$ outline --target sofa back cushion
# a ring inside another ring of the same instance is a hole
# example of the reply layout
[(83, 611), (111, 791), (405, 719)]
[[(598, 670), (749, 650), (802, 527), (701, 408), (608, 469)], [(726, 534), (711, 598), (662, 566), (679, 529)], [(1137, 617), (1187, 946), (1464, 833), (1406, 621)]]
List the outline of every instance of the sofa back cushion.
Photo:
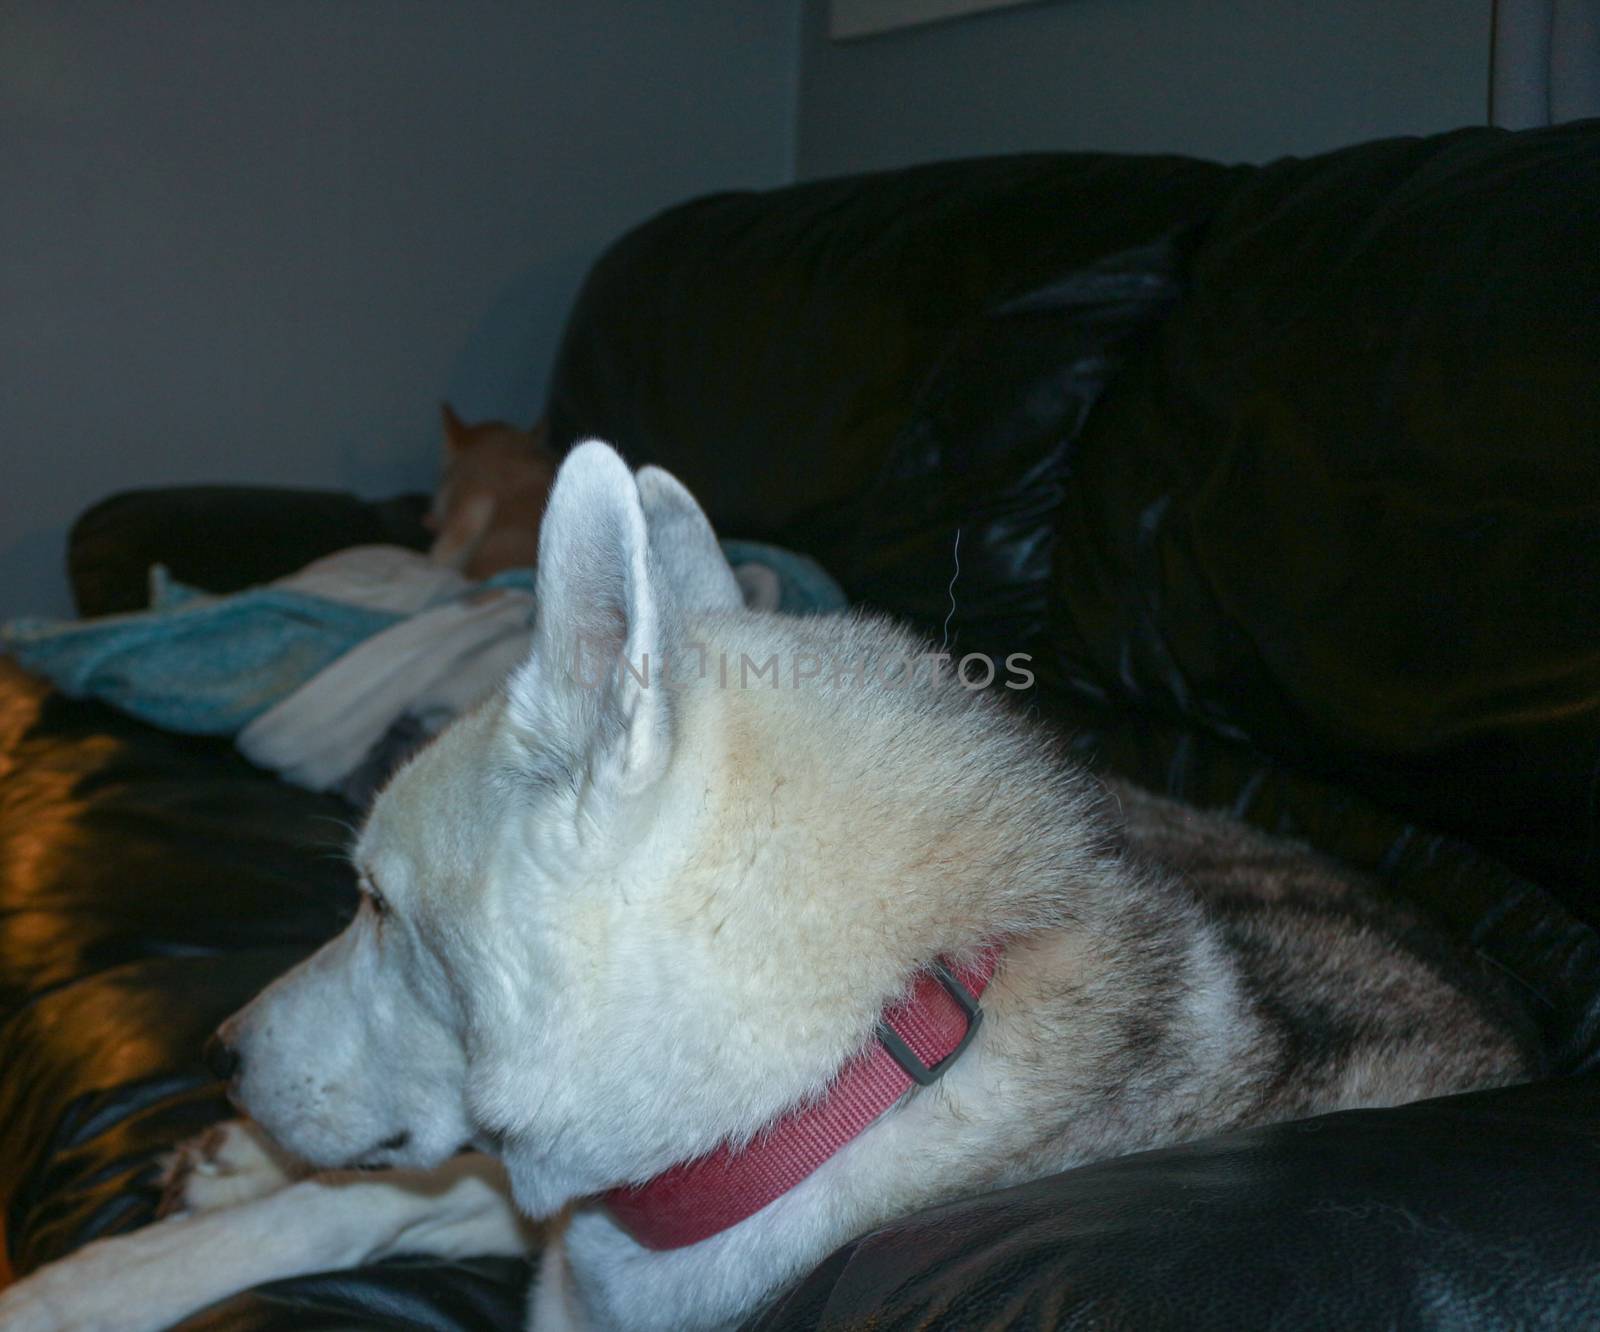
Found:
[(1522, 135), (1490, 130), (1369, 144), (1316, 158), (1278, 162), (1244, 180), (1210, 222), (1189, 266), (1185, 299), (1106, 394), (1084, 435), (1058, 531), (1051, 641), (1053, 683), (1114, 694), (1122, 704), (1201, 724), (1302, 768), (1354, 786), (1411, 818), (1467, 838), (1521, 870), (1565, 890), (1576, 908), (1600, 918), (1593, 882), (1600, 865), (1600, 626), (1600, 121)]
[(1176, 235), (1220, 203), (1237, 171), (1186, 159), (1043, 155), (939, 164), (765, 192), (717, 195), (671, 210), (624, 237), (594, 268), (572, 313), (555, 371), (548, 415), (558, 445), (594, 434), (617, 444), (633, 463), (660, 462), (696, 492), (721, 532), (800, 546), (821, 560), (853, 597), (906, 616), (937, 636), (944, 628), (961, 533), (952, 642), (963, 649), (1024, 650), (1044, 631), (1056, 491), (1084, 418), (1130, 333), (1147, 326), (1170, 306)]

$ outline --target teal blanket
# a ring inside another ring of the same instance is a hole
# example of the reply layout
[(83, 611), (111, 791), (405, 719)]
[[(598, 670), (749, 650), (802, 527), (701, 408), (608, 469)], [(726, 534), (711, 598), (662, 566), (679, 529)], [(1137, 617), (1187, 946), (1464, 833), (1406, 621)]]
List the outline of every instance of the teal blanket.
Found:
[[(329, 598), (274, 584), (219, 597), (176, 582), (159, 565), (153, 569), (150, 610), (79, 621), (20, 618), (0, 627), (0, 642), (24, 668), (48, 678), (71, 696), (96, 698), (160, 728), (191, 734), (232, 736), (364, 640), (399, 623), (407, 614)], [(845, 608), (845, 594), (818, 564), (803, 555), (754, 542), (724, 541), (721, 545), (731, 565), (767, 570), (776, 578), (780, 613), (828, 613)], [(452, 595), (464, 598), (487, 586), (533, 589), (533, 570), (508, 571)]]

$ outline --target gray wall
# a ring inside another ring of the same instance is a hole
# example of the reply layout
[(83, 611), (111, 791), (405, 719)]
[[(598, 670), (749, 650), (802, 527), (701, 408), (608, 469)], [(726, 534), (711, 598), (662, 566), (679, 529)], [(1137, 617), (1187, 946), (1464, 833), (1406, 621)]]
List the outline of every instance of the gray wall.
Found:
[(802, 179), (944, 157), (1037, 149), (1181, 152), (1229, 161), (1257, 161), (1395, 134), (1428, 132), (1486, 120), (1491, 0), (1058, 0), (841, 44), (825, 39), (826, 0), (807, 0), (796, 162)]
[(473, 0), (171, 0), (137, 5), (121, 0), (6, 0), (0, 21), (0, 614), (66, 609), (60, 558), (65, 527), (86, 504), (117, 488), (210, 480), (343, 487), (377, 495), (430, 484), (437, 453), (436, 401), (449, 390), (465, 415), (534, 415), (563, 314), (587, 265), (612, 236), (654, 210), (708, 188), (779, 183), (790, 175), (798, 32), (794, 2), (729, 4), (722, 0)]

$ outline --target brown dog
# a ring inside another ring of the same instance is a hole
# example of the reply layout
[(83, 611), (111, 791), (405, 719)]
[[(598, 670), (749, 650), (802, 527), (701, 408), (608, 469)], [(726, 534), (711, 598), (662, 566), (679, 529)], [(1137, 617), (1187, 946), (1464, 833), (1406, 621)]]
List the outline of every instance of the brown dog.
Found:
[(548, 431), (543, 419), (527, 431), (498, 420), (466, 425), (447, 402), (441, 408), (444, 430), (444, 469), (441, 483), (424, 524), (436, 536), (428, 554), (433, 561), (456, 569), (476, 581), (507, 569), (534, 565), (537, 561), (540, 523), (560, 459), (548, 443)]

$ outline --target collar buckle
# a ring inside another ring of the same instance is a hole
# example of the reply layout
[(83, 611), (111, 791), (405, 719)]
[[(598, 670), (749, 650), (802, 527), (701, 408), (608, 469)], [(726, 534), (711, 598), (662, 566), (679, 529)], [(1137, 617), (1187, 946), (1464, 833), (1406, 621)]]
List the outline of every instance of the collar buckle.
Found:
[(978, 998), (950, 970), (941, 960), (935, 960), (930, 967), (931, 972), (966, 1016), (966, 1030), (954, 1048), (936, 1064), (931, 1066), (923, 1062), (887, 1021), (880, 1020), (876, 1028), (876, 1038), (899, 1067), (920, 1086), (928, 1086), (938, 1081), (966, 1049), (981, 1025), (983, 1014)]

